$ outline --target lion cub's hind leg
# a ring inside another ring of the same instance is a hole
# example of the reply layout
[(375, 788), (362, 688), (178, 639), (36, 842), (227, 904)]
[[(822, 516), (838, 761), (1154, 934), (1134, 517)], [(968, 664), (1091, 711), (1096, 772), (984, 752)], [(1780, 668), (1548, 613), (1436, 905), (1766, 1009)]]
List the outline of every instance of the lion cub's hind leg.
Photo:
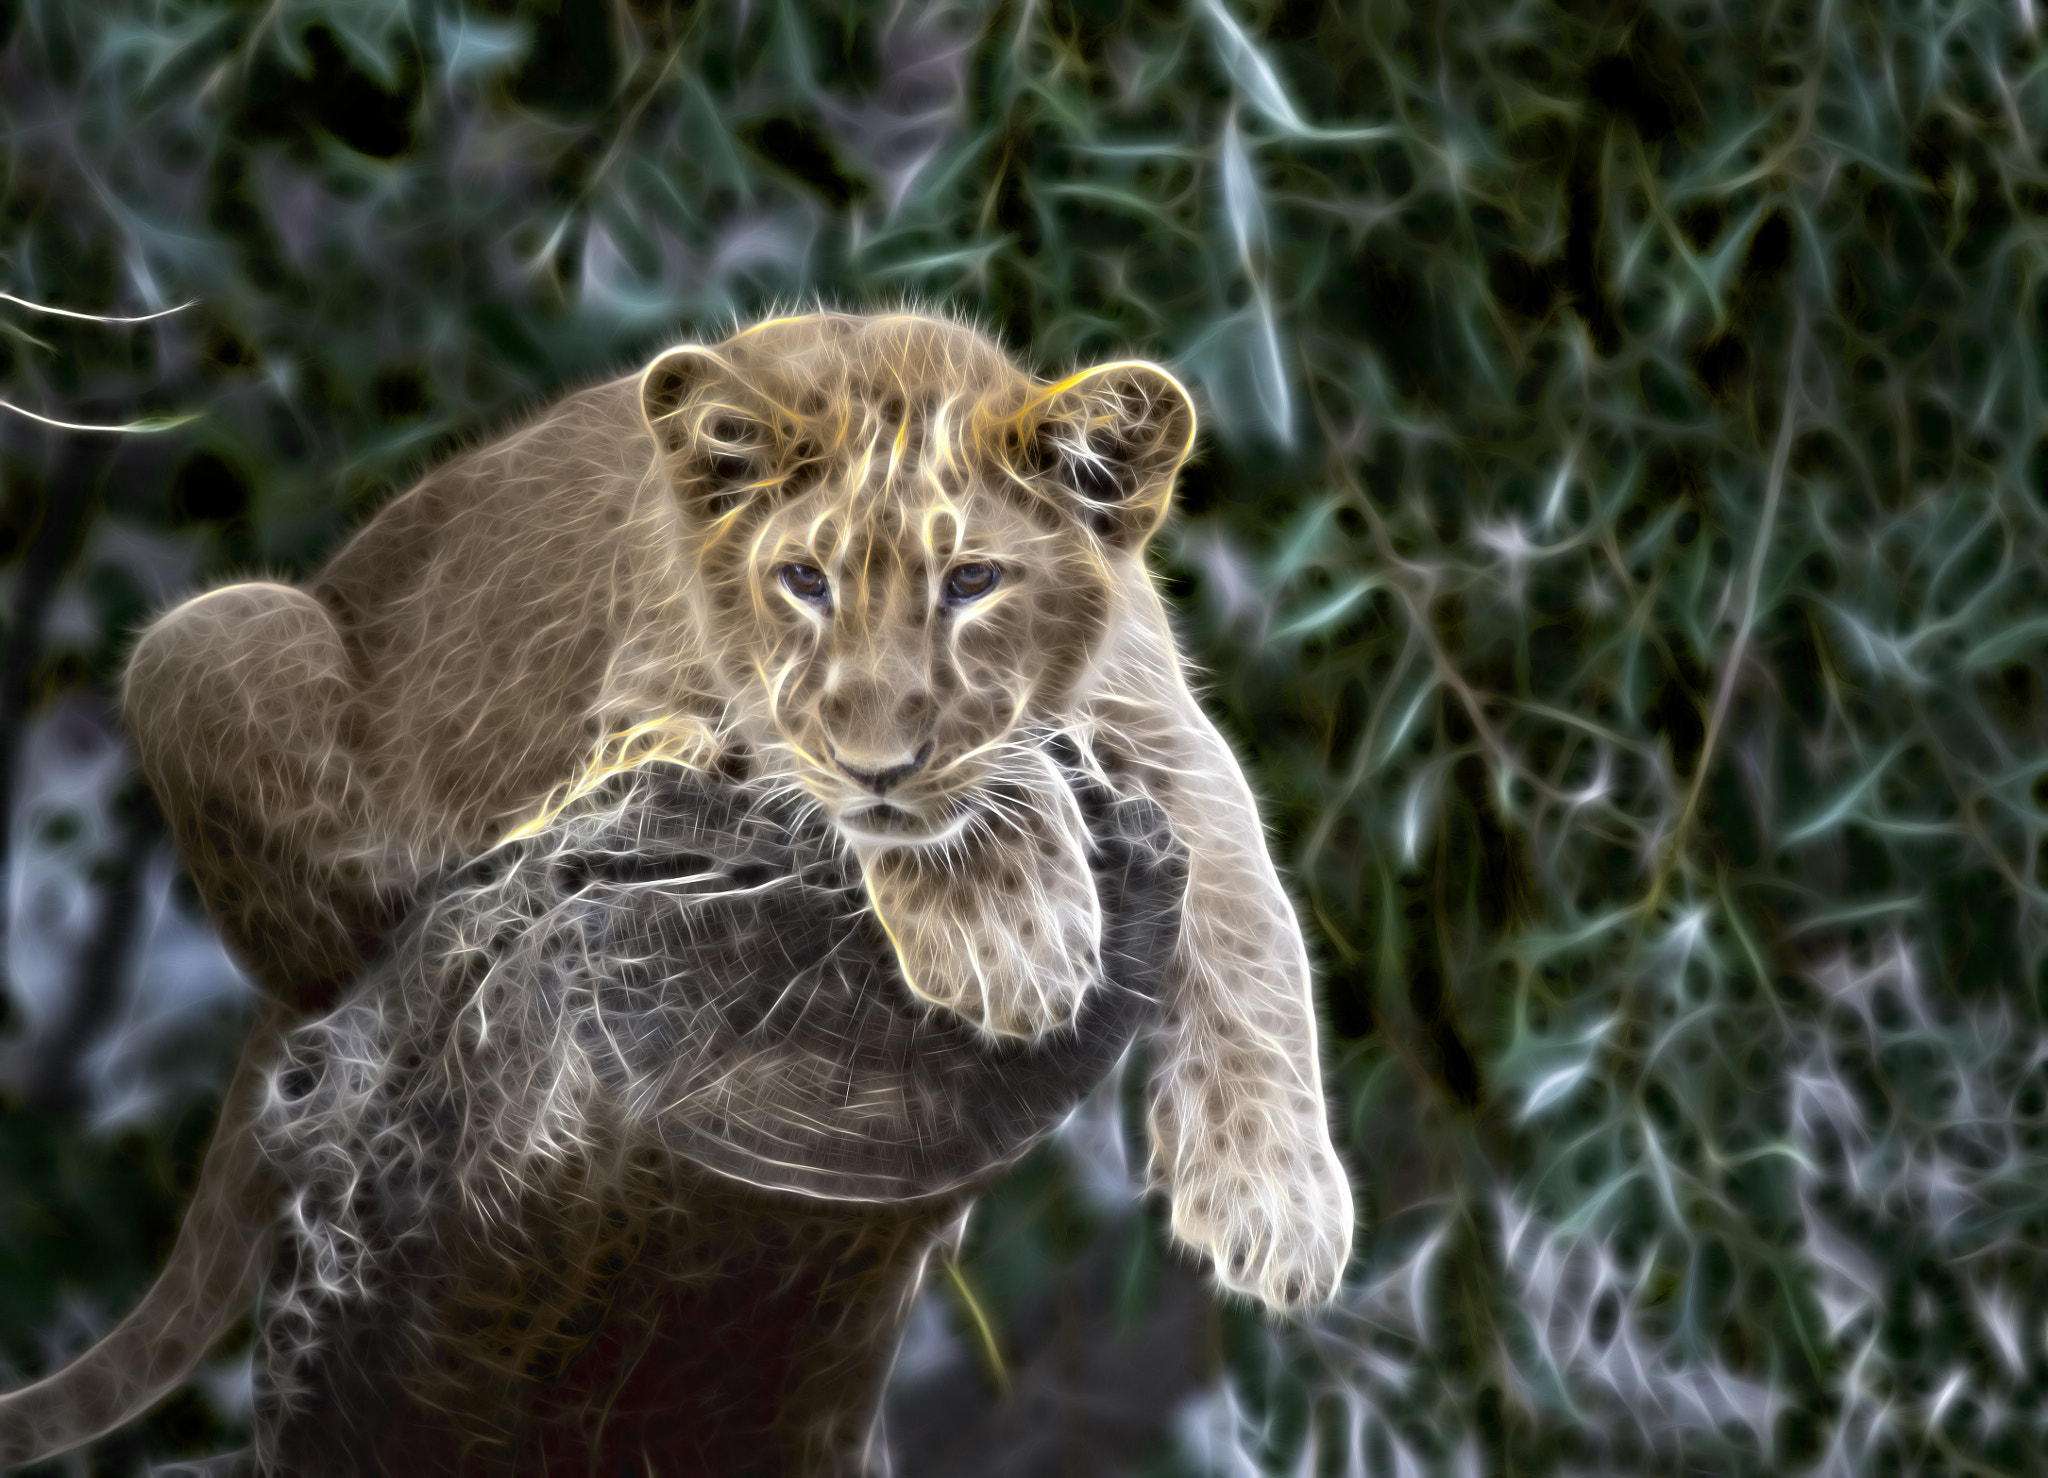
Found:
[(360, 968), (363, 944), (380, 936), (390, 920), (359, 864), (346, 861), (351, 841), (363, 834), (367, 809), (359, 775), (338, 733), (352, 688), (346, 651), (330, 616), (311, 596), (285, 585), (253, 582), (218, 589), (177, 606), (144, 631), (128, 666), (122, 693), (123, 714), (144, 775), (162, 807), (210, 915), (268, 992), (300, 1010), (321, 1007)]
[(1032, 1039), (1071, 1024), (1100, 968), (1101, 911), (1088, 861), (1086, 824), (1071, 790), (1049, 760), (1033, 751), (985, 789), (967, 826), (944, 845), (864, 850), (862, 860), (870, 899), (893, 941), (911, 987), (917, 994), (968, 1019), (993, 1035)]

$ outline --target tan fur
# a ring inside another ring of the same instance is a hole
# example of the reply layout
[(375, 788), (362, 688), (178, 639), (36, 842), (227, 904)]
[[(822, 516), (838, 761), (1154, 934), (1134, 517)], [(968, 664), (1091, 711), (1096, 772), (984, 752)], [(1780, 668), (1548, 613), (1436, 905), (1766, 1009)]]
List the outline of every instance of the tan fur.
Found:
[[(1069, 1022), (1095, 970), (1096, 909), (1077, 810), (1039, 747), (1061, 729), (1089, 742), (1112, 782), (1142, 788), (1165, 809), (1190, 853), (1190, 886), (1149, 1117), (1155, 1173), (1172, 1194), (1174, 1232), (1215, 1261), (1222, 1284), (1286, 1310), (1332, 1295), (1350, 1245), (1351, 1196), (1327, 1133), (1305, 950), (1239, 766), (1188, 690), (1163, 606), (1142, 561), (1195, 432), (1186, 392), (1154, 365), (1117, 363), (1043, 385), (972, 330), (926, 317), (819, 314), (758, 325), (715, 346), (671, 350), (640, 374), (573, 395), (523, 430), (441, 467), (379, 513), (304, 589), (244, 583), (188, 601), (145, 632), (129, 669), (124, 706), (140, 757), (216, 920), (268, 990), (301, 1010), (324, 1008), (433, 877), (542, 813), (581, 775), (661, 749), (701, 763), (743, 766), (808, 790), (853, 846), (914, 990), (997, 1033), (1029, 1037)], [(1001, 572), (985, 594), (948, 602), (948, 575), (983, 564)]]

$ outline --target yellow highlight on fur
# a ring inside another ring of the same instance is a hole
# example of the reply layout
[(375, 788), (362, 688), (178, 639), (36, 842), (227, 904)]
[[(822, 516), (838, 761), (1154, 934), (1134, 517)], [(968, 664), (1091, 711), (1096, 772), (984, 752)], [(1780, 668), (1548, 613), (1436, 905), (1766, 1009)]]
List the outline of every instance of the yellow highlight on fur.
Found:
[(535, 816), (504, 835), (500, 844), (530, 837), (546, 829), (561, 811), (615, 776), (655, 763), (672, 763), (690, 769), (703, 769), (702, 759), (714, 749), (713, 739), (701, 721), (688, 716), (672, 714), (642, 722), (609, 734), (596, 745), (576, 778), (552, 793)]

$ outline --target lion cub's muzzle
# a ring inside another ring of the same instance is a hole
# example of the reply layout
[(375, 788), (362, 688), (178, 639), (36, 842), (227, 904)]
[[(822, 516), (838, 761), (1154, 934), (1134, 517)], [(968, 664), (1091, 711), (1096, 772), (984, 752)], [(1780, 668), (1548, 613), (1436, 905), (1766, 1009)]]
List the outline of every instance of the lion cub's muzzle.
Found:
[[(956, 832), (963, 812), (944, 790), (935, 790), (926, 774), (936, 746), (929, 740), (902, 756), (878, 757), (843, 749), (827, 737), (823, 748), (836, 771), (829, 787), (816, 787), (841, 831), (856, 844), (914, 844), (939, 842)], [(848, 780), (857, 788), (849, 794)], [(926, 784), (914, 783), (924, 775)]]

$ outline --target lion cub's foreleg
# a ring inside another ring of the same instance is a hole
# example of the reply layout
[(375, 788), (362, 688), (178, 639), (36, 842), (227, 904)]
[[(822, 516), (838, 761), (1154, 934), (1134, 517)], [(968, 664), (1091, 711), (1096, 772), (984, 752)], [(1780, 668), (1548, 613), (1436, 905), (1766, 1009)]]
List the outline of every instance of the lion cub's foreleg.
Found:
[(1256, 809), (1229, 749), (1190, 703), (1182, 726), (1190, 759), (1165, 783), (1151, 787), (1189, 851), (1190, 874), (1181, 935), (1169, 975), (1169, 1004), (1151, 1088), (1149, 1124), (1154, 1169), (1172, 1193), (1172, 1228), (1178, 1237), (1211, 1256), (1219, 1282), (1279, 1310), (1299, 1310), (1323, 1303), (1335, 1295), (1349, 1253), (1353, 1215), (1350, 1187), (1330, 1136), (1322, 1087), (1307, 957), (1298, 923), (1270, 859)]
[(1045, 755), (1029, 750), (1009, 764), (1003, 777), (991, 783), (962, 832), (942, 845), (864, 849), (861, 858), (872, 905), (890, 933), (913, 991), (957, 1013), (993, 1034), (1030, 1039), (1071, 1024), (1100, 965), (1101, 912), (1088, 862), (1086, 825), (1068, 784)]
[(367, 810), (362, 781), (339, 732), (351, 687), (344, 645), (327, 612), (308, 595), (285, 585), (252, 582), (223, 588), (187, 601), (145, 630), (123, 681), (122, 712), (145, 777), (162, 808), (209, 912), (269, 994), (301, 1010), (319, 1007), (360, 969), (363, 947), (388, 929), (390, 905), (351, 844), (363, 832)]
[(1306, 944), (1275, 867), (1255, 801), (1234, 754), (1183, 683), (1168, 621), (1155, 593), (1135, 573), (1128, 591), (1132, 616), (1104, 667), (1094, 702), (1098, 747), (1116, 782), (1138, 786), (1164, 809), (1189, 858), (1189, 880), (1151, 1083), (1149, 1123), (1153, 1172), (1171, 1193), (1174, 1234), (1212, 1258), (1219, 1283), (1280, 1310), (1312, 1308), (1335, 1295), (1350, 1251), (1354, 1212), (1348, 1180), (1329, 1133)]
[[(1144, 743), (1109, 745), (1121, 783), (1140, 786), (1166, 810), (1189, 855), (1190, 874), (1181, 933), (1168, 971), (1167, 1016), (1159, 1035), (1149, 1117), (1155, 1170), (1171, 1192), (1175, 1235), (1212, 1258), (1221, 1284), (1284, 1311), (1307, 1309), (1333, 1296), (1348, 1256), (1352, 1229), (1351, 1192), (1328, 1131), (1303, 937), (1265, 847), (1263, 830), (1233, 755), (1191, 702), (1167, 696), (1129, 728)], [(869, 891), (916, 992), (999, 1034), (1032, 1037), (1069, 1023), (1099, 965), (1100, 918), (1086, 857), (1084, 824), (1070, 788), (1042, 755), (1043, 772), (998, 788), (1004, 803), (948, 846), (878, 849), (863, 856)]]

